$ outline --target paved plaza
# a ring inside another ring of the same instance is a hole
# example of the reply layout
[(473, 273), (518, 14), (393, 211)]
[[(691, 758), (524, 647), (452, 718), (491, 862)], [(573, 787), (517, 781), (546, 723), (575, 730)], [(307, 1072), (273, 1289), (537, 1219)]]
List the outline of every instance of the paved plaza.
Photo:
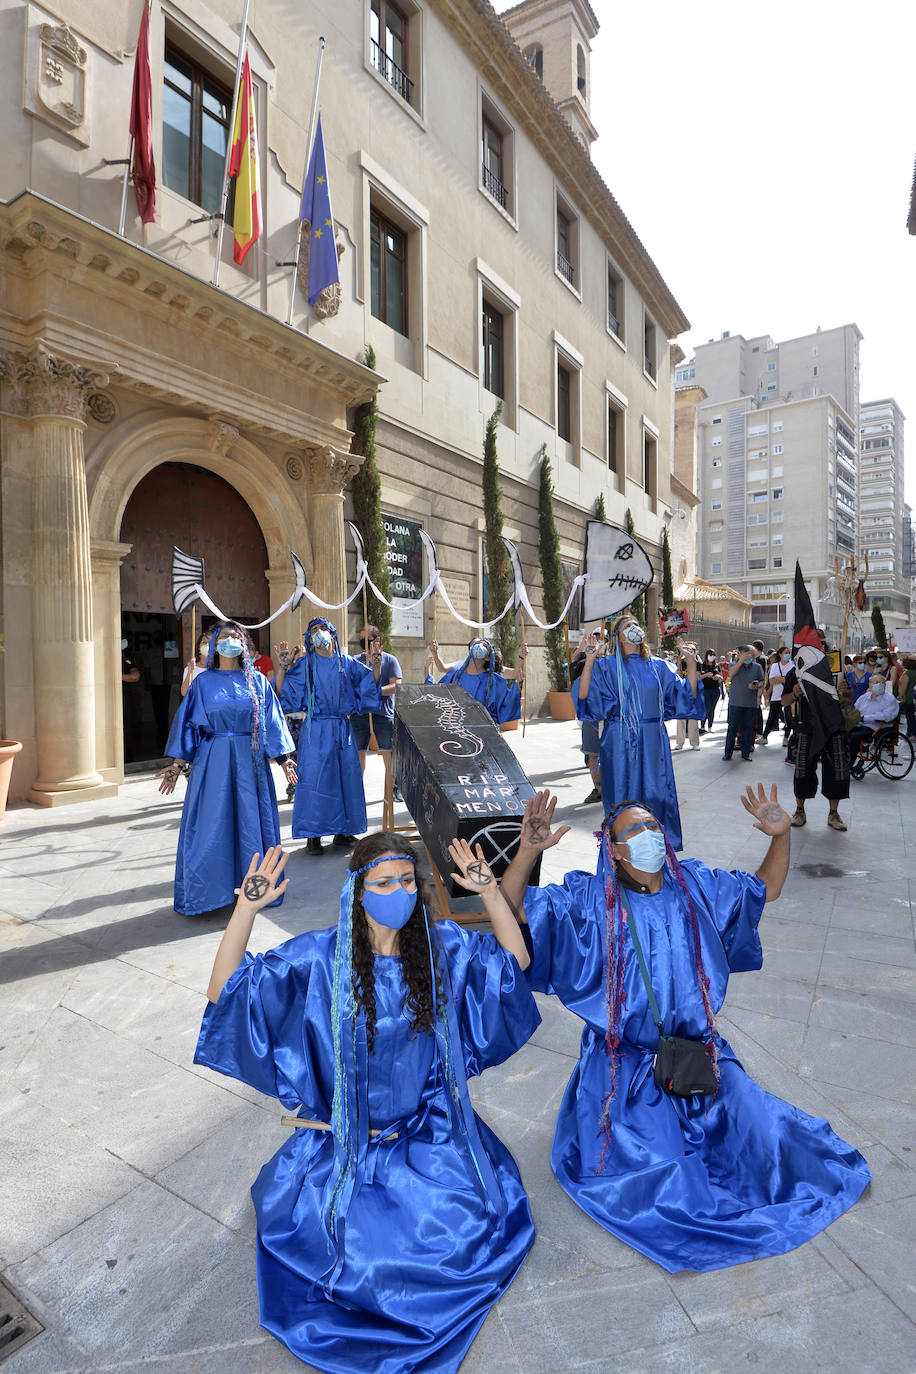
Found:
[[(170, 902), (181, 799), (161, 799), (149, 775), (131, 780), (116, 799), (51, 811), (28, 807), (9, 811), (0, 832), (0, 1274), (46, 1329), (3, 1362), (3, 1374), (75, 1374), (148, 1370), (155, 1374), (276, 1374), (306, 1370), (258, 1325), (251, 1180), (286, 1135), (280, 1104), (191, 1063), (221, 921), (176, 916)], [(549, 1169), (549, 1152), (558, 1104), (576, 1058), (580, 1023), (552, 999), (539, 998), (544, 1023), (519, 1055), (471, 1084), (475, 1105), (514, 1153), (531, 1199), (538, 1241), (509, 1293), (495, 1306), (462, 1367), (462, 1374), (655, 1374), (811, 1374), (904, 1374), (916, 1370), (916, 1137), (913, 1088), (916, 876), (915, 777), (891, 783), (873, 773), (852, 788), (846, 836), (826, 828), (826, 801), (808, 803), (808, 827), (792, 832), (792, 867), (782, 898), (763, 914), (764, 971), (733, 976), (719, 1025), (750, 1073), (769, 1090), (832, 1124), (870, 1163), (874, 1181), (858, 1204), (813, 1241), (787, 1255), (712, 1273), (670, 1275), (593, 1224), (563, 1193)], [(746, 782), (777, 782), (790, 812), (792, 775), (777, 744), (757, 749), (752, 764), (721, 761), (724, 723), (700, 747), (674, 755), (687, 853), (724, 867), (756, 868), (767, 845), (737, 801)], [(600, 807), (580, 805), (591, 784), (581, 765), (575, 724), (536, 722), (509, 739), (533, 782), (559, 793), (558, 817), (573, 833), (545, 856), (544, 879), (594, 864)], [(254, 926), (253, 950), (335, 921), (345, 856), (307, 857), (302, 840), (292, 845), (288, 899)], [(371, 826), (381, 824), (381, 764), (372, 758), (367, 775)], [(288, 837), (290, 806), (283, 804), (280, 819)]]

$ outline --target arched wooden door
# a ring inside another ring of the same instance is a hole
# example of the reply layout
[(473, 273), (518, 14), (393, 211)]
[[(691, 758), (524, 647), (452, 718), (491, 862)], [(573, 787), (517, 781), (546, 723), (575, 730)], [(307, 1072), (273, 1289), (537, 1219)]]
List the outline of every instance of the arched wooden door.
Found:
[[(125, 762), (134, 765), (162, 757), (170, 722), (179, 701), (179, 685), (183, 666), (193, 653), (190, 611), (179, 622), (172, 609), (171, 572), (173, 546), (205, 562), (205, 590), (226, 616), (254, 623), (269, 615), (268, 558), (265, 542), (251, 509), (234, 488), (212, 472), (183, 462), (157, 465), (135, 488), (124, 511), (119, 540), (132, 546), (121, 568), (122, 637), (126, 639), (125, 660), (140, 672), (139, 682), (123, 682)], [(206, 629), (214, 619), (199, 602), (196, 608), (196, 627)]]

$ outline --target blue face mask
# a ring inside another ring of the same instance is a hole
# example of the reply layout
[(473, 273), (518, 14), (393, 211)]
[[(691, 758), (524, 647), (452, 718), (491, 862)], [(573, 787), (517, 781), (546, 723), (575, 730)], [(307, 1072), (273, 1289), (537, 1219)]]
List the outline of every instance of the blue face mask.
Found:
[(658, 831), (645, 830), (628, 838), (625, 843), (628, 845), (631, 865), (640, 872), (655, 873), (661, 869), (666, 859), (666, 846), (663, 834)]
[(472, 647), (471, 654), (474, 659), (479, 662), (488, 659), (490, 655), (490, 646), (486, 643), (482, 641), (476, 641)]
[(374, 921), (390, 929), (399, 930), (404, 927), (415, 909), (417, 901), (417, 891), (409, 892), (400, 886), (391, 892), (383, 894), (364, 889), (361, 900), (364, 911)]
[(881, 682), (870, 683), (870, 692), (875, 696), (879, 696), (885, 693), (885, 683)]
[(312, 642), (315, 648), (324, 650), (330, 647), (332, 642), (332, 636), (327, 630), (319, 628), (314, 631), (312, 635)]
[(225, 657), (236, 657), (241, 655), (243, 651), (242, 641), (235, 638), (226, 638), (218, 641), (216, 646), (219, 654)]

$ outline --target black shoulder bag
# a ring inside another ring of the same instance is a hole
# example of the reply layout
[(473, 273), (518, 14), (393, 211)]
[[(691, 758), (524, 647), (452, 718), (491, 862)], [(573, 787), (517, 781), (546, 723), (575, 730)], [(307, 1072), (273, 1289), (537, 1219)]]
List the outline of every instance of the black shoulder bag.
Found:
[(687, 1098), (696, 1095), (713, 1095), (719, 1087), (705, 1041), (667, 1035), (664, 1033), (656, 999), (649, 980), (646, 963), (625, 889), (621, 885), (620, 894), (627, 912), (628, 926), (648, 998), (651, 1012), (659, 1035), (659, 1044), (654, 1060), (654, 1081), (671, 1095)]

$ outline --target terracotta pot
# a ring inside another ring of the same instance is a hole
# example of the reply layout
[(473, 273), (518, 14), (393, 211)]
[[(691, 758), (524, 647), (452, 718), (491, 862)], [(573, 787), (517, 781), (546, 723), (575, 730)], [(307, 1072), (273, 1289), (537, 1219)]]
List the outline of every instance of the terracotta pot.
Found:
[(519, 729), (519, 719), (502, 722), (499, 727), (500, 732), (504, 732), (515, 731)]
[(575, 706), (569, 691), (563, 690), (561, 691), (548, 691), (548, 696), (552, 719), (557, 720), (576, 720)]
[(22, 742), (7, 740), (0, 740), (0, 820), (5, 815), (6, 805), (15, 755), (22, 750)]

